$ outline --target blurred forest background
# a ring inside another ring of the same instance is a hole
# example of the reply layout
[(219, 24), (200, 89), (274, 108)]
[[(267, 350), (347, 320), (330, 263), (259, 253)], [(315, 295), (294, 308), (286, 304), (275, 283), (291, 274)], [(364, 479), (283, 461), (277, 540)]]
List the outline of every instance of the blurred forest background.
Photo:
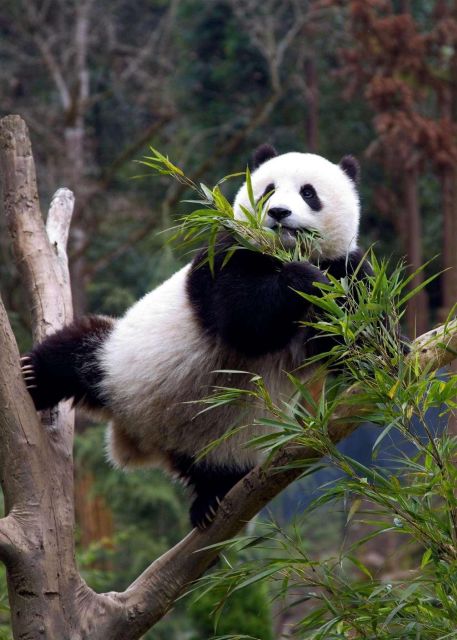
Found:
[[(31, 132), (43, 211), (58, 186), (70, 187), (76, 195), (76, 209), (69, 248), (76, 313), (92, 312), (117, 315), (179, 267), (189, 257), (178, 255), (159, 232), (173, 225), (186, 194), (180, 184), (156, 177), (133, 179), (140, 171), (136, 162), (152, 144), (193, 178), (211, 185), (223, 176), (244, 169), (255, 146), (268, 140), (281, 152), (292, 150), (316, 152), (336, 162), (347, 152), (362, 162), (362, 247), (374, 244), (377, 254), (397, 259), (403, 255), (411, 269), (435, 258), (413, 284), (442, 269), (440, 278), (410, 306), (403, 329), (413, 337), (447, 316), (457, 298), (457, 2), (453, 0), (105, 0), (2, 0), (0, 11), (0, 114), (18, 113), (25, 118)], [(77, 440), (77, 510), (80, 562), (89, 583), (97, 589), (124, 588), (152, 559), (181, 538), (188, 530), (185, 492), (155, 472), (123, 474), (109, 468), (104, 458), (103, 427), (90, 428), (80, 419)], [(255, 586), (230, 603), (218, 632), (251, 634), (264, 640), (283, 637), (288, 614), (277, 612), (263, 586)], [(22, 350), (30, 346), (30, 320), (4, 225), (0, 215), (0, 288)], [(207, 639), (212, 636), (211, 599), (203, 598), (191, 606), (184, 600), (147, 638)], [(344, 535), (344, 514), (301, 524), (314, 554), (327, 553)], [(305, 503), (309, 485), (296, 484), (271, 509), (284, 527)], [(353, 444), (365, 455), (372, 435), (359, 433)], [(4, 586), (0, 592), (0, 607), (5, 603)], [(5, 621), (4, 638), (10, 637)]]

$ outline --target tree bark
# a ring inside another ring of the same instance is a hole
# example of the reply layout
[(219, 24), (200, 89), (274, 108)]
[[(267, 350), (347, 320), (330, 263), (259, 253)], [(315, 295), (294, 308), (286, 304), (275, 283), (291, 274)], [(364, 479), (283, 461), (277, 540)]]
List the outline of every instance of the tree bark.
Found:
[[(345, 393), (347, 403), (341, 404), (328, 424), (328, 440), (315, 448), (293, 444), (280, 451), (268, 462), (255, 468), (232, 489), (223, 501), (213, 523), (204, 531), (194, 530), (156, 561), (123, 593), (96, 594), (85, 584), (76, 567), (74, 541), (72, 440), (73, 436), (72, 413), (66, 404), (38, 416), (22, 380), (17, 347), (3, 305), (0, 299), (0, 480), (5, 498), (6, 516), (0, 520), (0, 558), (6, 565), (14, 638), (18, 640), (137, 640), (167, 612), (184, 590), (208, 568), (219, 553), (215, 545), (232, 537), (268, 502), (301, 474), (305, 465), (328, 453), (331, 443), (337, 443), (355, 429), (368, 408), (356, 401), (363, 391), (354, 386)], [(18, 116), (9, 116), (0, 121), (0, 165), (4, 179), (3, 190), (7, 217), (18, 262), (21, 266), (36, 325), (35, 336), (38, 340), (71, 319), (64, 248), (68, 229), (70, 197), (66, 192), (57, 195), (51, 207), (46, 234), (39, 209), (30, 145), (24, 123)], [(457, 349), (457, 321), (417, 339), (410, 357), (416, 366), (434, 369), (451, 362)]]

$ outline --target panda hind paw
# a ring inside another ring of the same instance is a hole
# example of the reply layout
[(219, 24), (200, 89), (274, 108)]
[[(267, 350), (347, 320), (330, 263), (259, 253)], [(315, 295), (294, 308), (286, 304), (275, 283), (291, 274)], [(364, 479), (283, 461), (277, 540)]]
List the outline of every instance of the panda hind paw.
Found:
[(219, 505), (221, 501), (218, 496), (198, 496), (191, 505), (190, 512), (190, 518), (192, 526), (201, 530), (206, 529), (215, 519)]

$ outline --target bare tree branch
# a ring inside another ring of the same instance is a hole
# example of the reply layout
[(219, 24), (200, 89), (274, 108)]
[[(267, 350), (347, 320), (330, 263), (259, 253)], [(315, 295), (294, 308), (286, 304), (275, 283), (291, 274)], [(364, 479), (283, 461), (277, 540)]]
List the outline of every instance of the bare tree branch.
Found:
[[(70, 92), (61, 69), (46, 40), (40, 33), (35, 33), (34, 38), (33, 38), (45, 64), (46, 64), (57, 89), (59, 94), (62, 106), (65, 112), (70, 108), (71, 102)], [(25, 3), (27, 7), (30, 3)]]
[(281, 68), (285, 55), (299, 34), (303, 27), (309, 20), (310, 11), (287, 0), (265, 0), (260, 4), (255, 0), (229, 0), (230, 5), (242, 28), (267, 63), (272, 87), (275, 92), (281, 92)]
[(49, 240), (51, 244), (54, 248), (57, 256), (63, 260), (67, 260), (66, 250), (74, 204), (74, 194), (69, 189), (61, 188), (56, 191), (51, 201), (46, 224), (46, 229)]
[(56, 267), (59, 277), (59, 286), (62, 293), (62, 299), (65, 317), (69, 318), (73, 318), (73, 311), (70, 276), (68, 261), (66, 250), (74, 207), (74, 195), (69, 189), (61, 188), (56, 191), (51, 201), (46, 224), (46, 230), (49, 241), (55, 253), (56, 259)]
[(60, 301), (56, 299), (56, 292), (49, 282), (58, 278), (50, 243), (45, 231), (39, 205), (34, 162), (32, 155), (30, 141), (24, 121), (17, 116), (7, 116), (0, 121), (0, 167), (3, 183), (5, 214), (17, 262), (30, 297), (35, 340), (43, 339), (47, 334), (55, 331), (69, 320)]

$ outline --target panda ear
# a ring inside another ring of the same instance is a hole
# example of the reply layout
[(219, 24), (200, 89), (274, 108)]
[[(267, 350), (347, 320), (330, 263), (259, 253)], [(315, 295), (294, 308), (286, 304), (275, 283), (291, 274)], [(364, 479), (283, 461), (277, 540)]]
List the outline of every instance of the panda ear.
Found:
[(346, 155), (340, 160), (339, 166), (353, 182), (357, 184), (360, 179), (360, 166), (358, 162), (354, 157), (350, 155)]
[(260, 165), (274, 157), (276, 157), (278, 154), (275, 148), (269, 144), (263, 144), (257, 148), (253, 154), (251, 163), (252, 169), (257, 169)]

